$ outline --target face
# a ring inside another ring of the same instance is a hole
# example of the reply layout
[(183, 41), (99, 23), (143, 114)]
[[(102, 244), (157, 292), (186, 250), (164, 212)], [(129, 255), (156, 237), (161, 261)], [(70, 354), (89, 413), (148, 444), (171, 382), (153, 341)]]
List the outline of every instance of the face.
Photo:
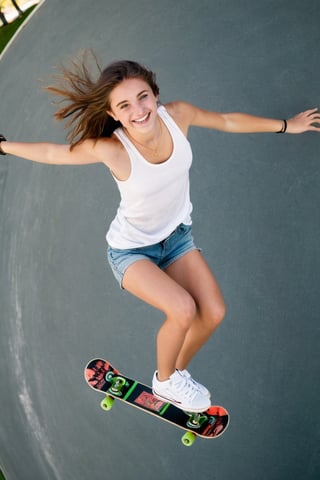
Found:
[(107, 112), (110, 115), (117, 121), (121, 122), (122, 126), (129, 130), (143, 132), (149, 131), (154, 126), (157, 115), (157, 98), (153, 93), (151, 87), (143, 80), (139, 78), (130, 78), (124, 80), (112, 90), (110, 97), (110, 102), (111, 110)]

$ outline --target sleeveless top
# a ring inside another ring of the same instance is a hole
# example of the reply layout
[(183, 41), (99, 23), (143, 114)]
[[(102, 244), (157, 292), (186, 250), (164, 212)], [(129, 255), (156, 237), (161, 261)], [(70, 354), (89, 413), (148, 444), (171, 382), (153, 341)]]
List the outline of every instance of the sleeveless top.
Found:
[(167, 238), (181, 222), (190, 226), (192, 208), (189, 191), (189, 172), (192, 162), (192, 153), (190, 145), (183, 133), (163, 106), (158, 106), (158, 114), (168, 129), (172, 138), (173, 148), (171, 156), (164, 163), (155, 164), (151, 163), (144, 158), (127, 136), (121, 126), (113, 132), (121, 142), (128, 153), (131, 164), (131, 173), (127, 180), (121, 181), (113, 177), (120, 191), (121, 200), (115, 217), (111, 224), (106, 236), (107, 242), (112, 248), (127, 249), (141, 247), (155, 244)]

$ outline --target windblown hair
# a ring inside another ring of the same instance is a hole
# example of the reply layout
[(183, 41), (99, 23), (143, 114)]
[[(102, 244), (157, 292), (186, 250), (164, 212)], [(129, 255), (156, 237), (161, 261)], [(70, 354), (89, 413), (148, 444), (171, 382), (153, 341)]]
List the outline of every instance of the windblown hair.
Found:
[(88, 66), (88, 51), (84, 51), (80, 59), (71, 60), (70, 69), (61, 64), (59, 74), (54, 76), (57, 84), (44, 87), (50, 92), (63, 98), (57, 103), (65, 103), (62, 107), (55, 112), (54, 117), (60, 121), (70, 117), (64, 127), (69, 130), (67, 137), (71, 149), (88, 138), (95, 139), (102, 137), (111, 137), (114, 130), (120, 126), (120, 122), (116, 121), (106, 113), (111, 109), (110, 104), (110, 94), (115, 87), (124, 80), (130, 78), (140, 78), (148, 84), (155, 95), (159, 95), (159, 90), (154, 73), (137, 62), (127, 60), (117, 61), (102, 69), (95, 54), (91, 51), (89, 52), (93, 58), (99, 73), (98, 79), (94, 80)]

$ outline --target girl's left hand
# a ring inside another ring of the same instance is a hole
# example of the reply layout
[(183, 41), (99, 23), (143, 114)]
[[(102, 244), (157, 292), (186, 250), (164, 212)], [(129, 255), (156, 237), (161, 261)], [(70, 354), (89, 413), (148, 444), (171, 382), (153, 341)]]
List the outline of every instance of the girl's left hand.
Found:
[(292, 134), (297, 134), (302, 133), (308, 131), (320, 131), (320, 114), (317, 107), (313, 109), (307, 110), (298, 114), (291, 118), (287, 120), (287, 128), (286, 132)]

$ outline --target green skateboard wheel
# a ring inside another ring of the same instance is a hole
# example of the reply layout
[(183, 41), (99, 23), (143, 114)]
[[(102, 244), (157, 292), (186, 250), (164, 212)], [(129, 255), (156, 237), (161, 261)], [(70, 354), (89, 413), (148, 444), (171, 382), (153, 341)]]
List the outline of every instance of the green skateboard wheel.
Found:
[(196, 436), (194, 433), (188, 431), (182, 436), (181, 440), (184, 446), (192, 446), (195, 440)]
[(114, 399), (112, 397), (108, 396), (106, 396), (101, 402), (100, 404), (102, 409), (106, 411), (110, 411), (113, 405), (114, 401)]

